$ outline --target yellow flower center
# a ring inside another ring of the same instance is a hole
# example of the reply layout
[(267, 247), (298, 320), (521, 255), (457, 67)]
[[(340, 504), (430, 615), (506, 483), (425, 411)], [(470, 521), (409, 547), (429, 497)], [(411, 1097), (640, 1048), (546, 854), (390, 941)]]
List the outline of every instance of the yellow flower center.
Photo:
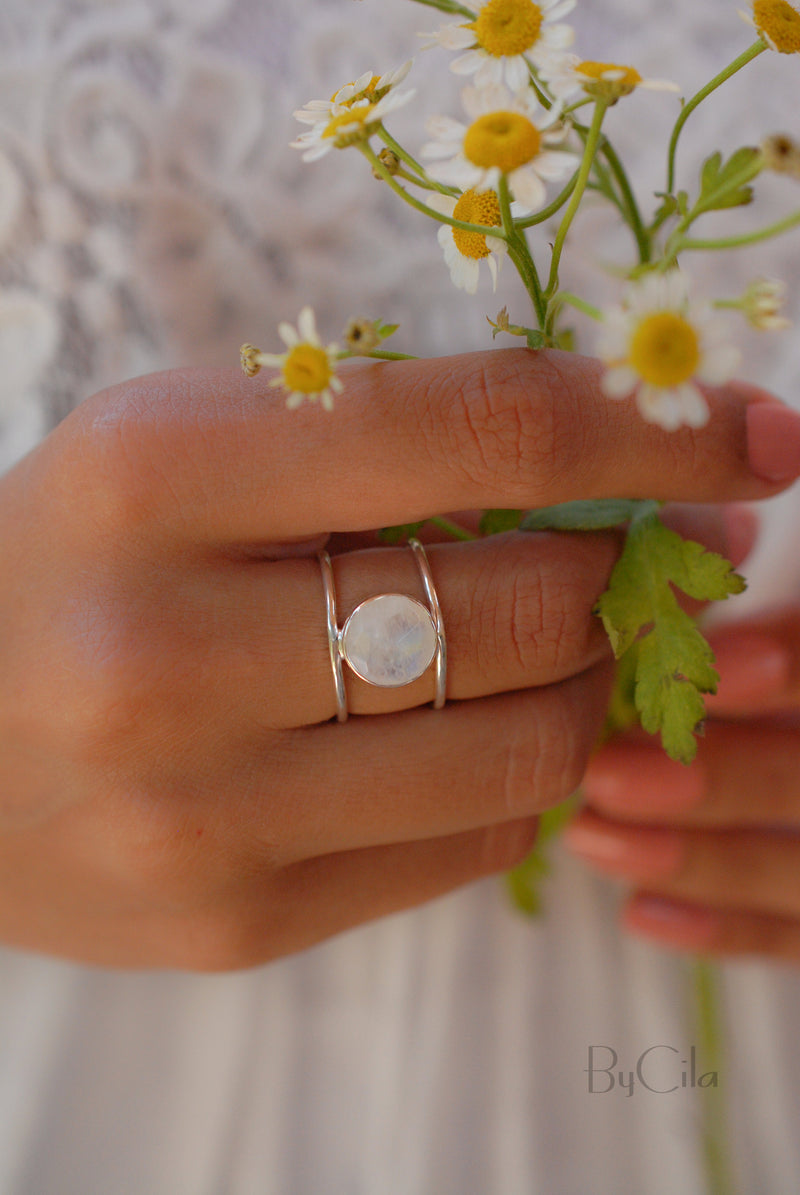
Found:
[[(479, 194), (472, 190), (467, 190), (456, 204), (453, 214), (454, 218), (472, 224), (486, 225), (488, 227), (500, 227), (502, 220), (498, 198), (494, 190)], [(490, 253), (485, 235), (453, 228), (453, 236), (456, 247), (463, 256), (477, 260), (487, 257)]]
[(759, 33), (763, 34), (780, 53), (800, 53), (800, 13), (785, 0), (754, 0), (753, 9), (754, 21)]
[(301, 392), (307, 394), (317, 394), (327, 389), (332, 377), (332, 370), (327, 354), (323, 348), (305, 342), (297, 345), (289, 351), (282, 370), (284, 382), (288, 390)]
[(475, 165), (484, 169), (496, 167), (502, 172), (508, 174), (521, 167), (537, 156), (541, 147), (541, 135), (535, 125), (523, 114), (507, 111), (497, 111), (480, 117), (472, 123), (465, 135), (463, 149), (466, 158)]
[[(359, 92), (355, 93), (348, 99), (343, 102), (346, 107), (354, 104), (360, 100), (366, 99), (372, 103), (377, 101), (379, 97), (377, 90), (377, 86), (380, 81), (380, 76), (373, 75), (366, 87)], [(381, 95), (385, 94), (390, 88), (385, 88), (381, 90)], [(338, 92), (331, 96), (331, 101), (334, 102)]]
[(694, 375), (700, 362), (700, 347), (697, 333), (687, 319), (674, 312), (665, 311), (646, 316), (640, 321), (634, 332), (630, 347), (630, 363), (644, 381), (658, 387), (672, 387), (686, 382)]
[[(336, 138), (336, 145), (346, 145), (365, 136), (368, 131), (368, 121), (374, 105), (370, 104), (362, 104), (351, 107), (335, 116), (329, 121), (323, 133), (324, 138)], [(348, 128), (348, 132), (342, 135), (339, 131), (343, 128)], [(358, 126), (354, 129), (350, 129), (354, 125)]]
[(496, 57), (515, 56), (527, 52), (539, 39), (543, 18), (542, 9), (532, 0), (488, 0), (481, 10), (475, 22), (470, 23), (467, 27), (474, 30), (479, 44), (487, 53)]
[(582, 76), (595, 81), (605, 80), (606, 75), (610, 73), (613, 77), (610, 81), (631, 88), (642, 82), (642, 77), (634, 68), (622, 66), (615, 64), (591, 61), (582, 61), (577, 68), (578, 73)]

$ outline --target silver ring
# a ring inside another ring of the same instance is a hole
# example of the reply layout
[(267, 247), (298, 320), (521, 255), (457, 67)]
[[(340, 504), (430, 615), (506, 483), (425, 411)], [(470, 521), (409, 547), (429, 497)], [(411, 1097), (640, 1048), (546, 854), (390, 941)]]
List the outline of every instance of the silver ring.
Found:
[(337, 619), (334, 577), (329, 554), (323, 551), (318, 553), (325, 593), (328, 643), (336, 695), (338, 721), (343, 722), (349, 717), (343, 671), (343, 661), (366, 683), (379, 688), (399, 688), (412, 683), (424, 674), (433, 663), (435, 670), (435, 692), (433, 707), (440, 710), (445, 704), (447, 652), (443, 619), (428, 559), (422, 544), (417, 539), (410, 539), (407, 544), (415, 556), (428, 606), (406, 594), (384, 593), (368, 598), (355, 608), (340, 629)]

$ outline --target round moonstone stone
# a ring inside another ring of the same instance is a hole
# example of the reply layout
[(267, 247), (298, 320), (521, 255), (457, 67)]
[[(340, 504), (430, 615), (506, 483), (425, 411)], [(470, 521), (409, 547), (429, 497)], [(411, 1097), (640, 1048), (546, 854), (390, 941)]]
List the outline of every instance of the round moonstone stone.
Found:
[(427, 608), (410, 596), (399, 594), (381, 594), (365, 601), (355, 609), (345, 622), (341, 639), (342, 653), (349, 666), (363, 679), (374, 686), (397, 687), (407, 684), (421, 676), (431, 664), (437, 648), (437, 635), (431, 615)]

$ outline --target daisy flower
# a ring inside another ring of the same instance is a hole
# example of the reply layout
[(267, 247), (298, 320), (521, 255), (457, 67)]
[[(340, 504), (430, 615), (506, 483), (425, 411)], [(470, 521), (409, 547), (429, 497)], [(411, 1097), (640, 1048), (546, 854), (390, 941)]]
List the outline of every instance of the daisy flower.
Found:
[(741, 358), (738, 350), (724, 340), (720, 322), (714, 318), (708, 305), (690, 301), (687, 281), (679, 270), (661, 275), (650, 274), (629, 286), (623, 305), (606, 312), (598, 352), (608, 367), (601, 384), (605, 394), (612, 399), (624, 399), (635, 393), (639, 410), (646, 421), (658, 424), (666, 430), (674, 430), (681, 426), (701, 427), (709, 420), (708, 406), (697, 384), (720, 385), (731, 377)]
[(384, 118), (391, 112), (403, 106), (413, 98), (415, 91), (384, 90), (380, 98), (374, 101), (368, 97), (369, 83), (360, 95), (354, 94), (341, 103), (335, 96), (333, 101), (311, 101), (302, 109), (297, 110), (293, 115), (302, 123), (309, 124), (313, 127), (290, 143), (291, 147), (303, 150), (303, 161), (312, 161), (322, 157), (334, 148), (340, 149), (369, 138), (380, 126)]
[(785, 330), (791, 326), (791, 321), (782, 314), (786, 293), (786, 284), (779, 280), (762, 278), (755, 281), (747, 289), (742, 297), (741, 308), (749, 323), (758, 330), (769, 331)]
[(552, 150), (548, 147), (563, 140), (564, 130), (558, 123), (560, 112), (557, 105), (548, 113), (538, 107), (532, 93), (522, 93), (512, 97), (503, 85), (484, 88), (467, 87), (462, 92), (463, 104), (472, 121), (468, 126), (446, 117), (434, 117), (428, 122), (427, 132), (436, 139), (422, 148), (423, 157), (439, 160), (430, 173), (443, 182), (458, 187), (462, 192), (472, 189), (478, 192), (497, 189), (501, 175), (507, 176), (512, 195), (526, 212), (539, 210), (546, 202), (545, 181), (563, 180), (578, 167), (578, 158), (570, 152)]
[(546, 68), (541, 71), (542, 78), (554, 96), (562, 100), (580, 90), (597, 99), (602, 99), (609, 103), (615, 103), (618, 99), (628, 95), (638, 88), (657, 91), (679, 91), (678, 85), (667, 80), (643, 78), (635, 68), (629, 66), (592, 61), (583, 61), (576, 55), (567, 55), (554, 70)]
[(476, 18), (473, 22), (445, 25), (433, 34), (420, 34), (430, 39), (424, 48), (438, 45), (449, 50), (467, 50), (451, 63), (451, 70), (462, 75), (475, 74), (477, 86), (505, 83), (515, 92), (526, 86), (529, 80), (529, 63), (538, 68), (548, 64), (553, 65), (573, 43), (574, 33), (571, 27), (557, 22), (575, 7), (575, 0), (489, 0), (478, 0)]
[(487, 226), (487, 234), (464, 231), (444, 223), (439, 228), (438, 239), (454, 285), (470, 294), (475, 294), (478, 286), (481, 260), (486, 260), (496, 290), (499, 269), (507, 251), (505, 241), (489, 234), (488, 229), (500, 226), (502, 221), (498, 197), (494, 191), (479, 193), (470, 189), (458, 199), (440, 194), (434, 195), (428, 199), (429, 206), (442, 213), (467, 223)]
[(754, 26), (761, 37), (772, 50), (782, 53), (800, 53), (800, 11), (786, 0), (754, 0), (751, 13), (739, 10), (740, 14), (746, 22)]
[(283, 321), (277, 330), (288, 348), (284, 354), (267, 354), (249, 345), (241, 346), (241, 366), (248, 376), (254, 376), (264, 366), (280, 369), (280, 374), (269, 382), (270, 387), (282, 387), (287, 394), (286, 405), (291, 409), (298, 407), (307, 399), (311, 401), (319, 400), (325, 410), (333, 410), (333, 394), (342, 392), (343, 384), (335, 373), (338, 351), (338, 346), (333, 343), (324, 348), (317, 333), (314, 312), (308, 305), (299, 313), (297, 329)]

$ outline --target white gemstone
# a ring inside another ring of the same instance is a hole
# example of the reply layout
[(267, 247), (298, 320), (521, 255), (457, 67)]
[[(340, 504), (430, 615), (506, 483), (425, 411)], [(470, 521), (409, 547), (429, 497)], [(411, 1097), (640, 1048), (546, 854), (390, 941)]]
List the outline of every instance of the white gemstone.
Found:
[(436, 630), (429, 610), (416, 600), (402, 594), (382, 594), (365, 601), (354, 610), (347, 620), (342, 631), (342, 654), (349, 665), (361, 678), (373, 685), (383, 687), (398, 687), (407, 684), (421, 676), (431, 664), (437, 648)]

